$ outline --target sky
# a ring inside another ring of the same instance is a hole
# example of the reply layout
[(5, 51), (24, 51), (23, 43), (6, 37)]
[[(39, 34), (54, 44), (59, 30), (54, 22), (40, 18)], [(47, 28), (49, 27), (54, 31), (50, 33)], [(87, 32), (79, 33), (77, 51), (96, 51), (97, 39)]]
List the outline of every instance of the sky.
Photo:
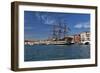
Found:
[(66, 35), (73, 35), (78, 34), (82, 32), (90, 31), (90, 14), (76, 13), (68, 13), (52, 12), (47, 12), (31, 11), (24, 11), (24, 39), (27, 40), (41, 40), (48, 39), (48, 37), (52, 37), (53, 25), (57, 24), (58, 23), (64, 24), (65, 25), (70, 29)]

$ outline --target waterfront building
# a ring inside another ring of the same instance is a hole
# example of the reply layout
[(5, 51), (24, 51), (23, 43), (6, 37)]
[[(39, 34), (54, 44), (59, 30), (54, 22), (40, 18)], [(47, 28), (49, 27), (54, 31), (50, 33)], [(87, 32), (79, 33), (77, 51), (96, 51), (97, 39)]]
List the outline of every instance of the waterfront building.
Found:
[(90, 32), (82, 32), (81, 34), (80, 32), (81, 39), (81, 43), (85, 44), (86, 43), (90, 43)]
[(80, 43), (81, 41), (81, 39), (80, 34), (76, 34), (75, 36), (74, 34), (74, 43)]
[(34, 45), (34, 41), (29, 40), (25, 40), (24, 43), (26, 45)]
[(50, 38), (46, 40), (25, 40), (25, 45), (29, 45), (42, 44), (47, 44), (45, 45), (52, 44), (59, 44), (72, 43), (77, 43), (86, 44), (90, 44), (90, 32), (82, 32), (82, 33), (74, 35), (69, 35), (64, 37), (64, 38), (57, 40)]

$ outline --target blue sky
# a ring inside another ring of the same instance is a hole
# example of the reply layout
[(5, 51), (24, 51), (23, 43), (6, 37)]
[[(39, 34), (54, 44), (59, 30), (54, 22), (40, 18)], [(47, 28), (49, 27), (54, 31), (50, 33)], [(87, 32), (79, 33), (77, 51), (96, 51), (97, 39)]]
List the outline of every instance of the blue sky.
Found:
[(84, 14), (80, 13), (82, 14), (76, 13), (66, 13), (50, 12), (41, 12), (37, 11), (39, 12), (33, 11), (24, 11), (24, 37), (26, 41), (26, 39), (29, 40), (34, 40), (34, 39), (38, 40), (47, 39), (47, 38), (52, 36), (52, 32), (53, 26), (54, 25), (60, 22), (61, 23), (67, 25), (67, 27), (71, 28), (70, 29), (70, 30), (67, 34), (67, 35), (71, 35), (78, 34), (81, 32), (90, 31), (90, 14)]

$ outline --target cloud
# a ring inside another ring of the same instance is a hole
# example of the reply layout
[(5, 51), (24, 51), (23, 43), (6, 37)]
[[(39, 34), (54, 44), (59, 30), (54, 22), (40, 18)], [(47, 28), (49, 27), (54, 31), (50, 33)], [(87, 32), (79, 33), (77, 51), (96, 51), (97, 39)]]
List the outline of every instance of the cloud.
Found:
[(44, 14), (45, 15), (38, 13), (36, 13), (36, 16), (43, 24), (54, 25), (54, 24), (56, 21), (53, 17), (49, 16)]
[(49, 13), (46, 14), (36, 13), (36, 17), (38, 18), (41, 23), (48, 25), (54, 25), (59, 24), (60, 21), (62, 24), (66, 24), (66, 19), (62, 19), (60, 15), (60, 17), (58, 16), (54, 16), (47, 14)]
[(90, 28), (90, 25), (84, 25), (84, 28)]
[(53, 25), (54, 25), (55, 21), (56, 22), (54, 18), (51, 17), (46, 15), (42, 15), (41, 18), (42, 19), (44, 24)]
[(73, 27), (78, 28), (82, 28), (82, 24), (77, 24)]
[(87, 22), (82, 22), (75, 25), (74, 28), (80, 29), (85, 28), (83, 29), (90, 28), (90, 22), (89, 21)]

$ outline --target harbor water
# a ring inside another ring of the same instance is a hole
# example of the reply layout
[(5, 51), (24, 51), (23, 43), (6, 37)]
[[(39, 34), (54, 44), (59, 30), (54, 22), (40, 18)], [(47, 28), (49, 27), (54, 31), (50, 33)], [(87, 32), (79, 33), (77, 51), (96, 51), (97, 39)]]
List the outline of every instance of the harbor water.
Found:
[(28, 45), (25, 45), (24, 48), (24, 61), (28, 62), (29, 61), (41, 61), (56, 60), (64, 60), (79, 59), (85, 59), (90, 58), (90, 45), (84, 45), (74, 44), (72, 45), (30, 45), (32, 46)]

